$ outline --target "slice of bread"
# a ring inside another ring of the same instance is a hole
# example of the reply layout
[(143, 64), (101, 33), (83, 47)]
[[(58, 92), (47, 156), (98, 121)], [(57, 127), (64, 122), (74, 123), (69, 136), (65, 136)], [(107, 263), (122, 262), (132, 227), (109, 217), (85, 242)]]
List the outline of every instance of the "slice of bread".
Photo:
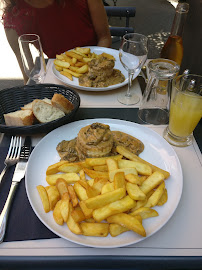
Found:
[(4, 117), (6, 125), (11, 126), (28, 126), (33, 124), (34, 122), (35, 117), (34, 116), (32, 110), (20, 110), (6, 114), (4, 114)]
[(21, 106), (21, 110), (32, 110), (32, 103), (34, 102), (31, 102), (27, 104), (22, 107)]
[(61, 110), (66, 114), (70, 113), (74, 108), (74, 105), (66, 98), (61, 94), (55, 93), (54, 96), (53, 96), (51, 101), (53, 106)]
[(37, 99), (33, 101), (32, 109), (34, 114), (34, 115), (39, 122), (42, 123), (46, 123), (55, 120), (64, 116), (65, 116), (65, 113), (59, 109), (53, 106), (42, 100)]
[[(28, 110), (26, 109), (31, 110), (32, 110), (33, 101), (27, 104), (20, 108), (23, 110)], [(42, 100), (50, 104), (52, 104), (51, 101), (51, 99), (46, 98), (42, 99)]]

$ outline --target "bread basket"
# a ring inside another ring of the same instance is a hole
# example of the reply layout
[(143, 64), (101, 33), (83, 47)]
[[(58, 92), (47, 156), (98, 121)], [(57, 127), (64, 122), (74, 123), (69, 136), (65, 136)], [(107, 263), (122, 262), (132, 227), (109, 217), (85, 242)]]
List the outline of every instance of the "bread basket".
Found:
[[(0, 91), (0, 132), (4, 133), (13, 134), (11, 135), (19, 134), (23, 135), (41, 133), (47, 133), (56, 128), (67, 123), (71, 122), (80, 105), (80, 98), (77, 92), (65, 86), (53, 84), (38, 84), (34, 85), (27, 85), (20, 87), (16, 87), (5, 89)], [(26, 104), (30, 103), (35, 99), (40, 99), (47, 98), (51, 99), (55, 92), (63, 95), (65, 97), (71, 102), (73, 103), (74, 107), (73, 111), (63, 117), (53, 121), (47, 123), (41, 124), (36, 124), (29, 126), (22, 126), (18, 127), (14, 126), (6, 126), (5, 123), (3, 114), (4, 114), (18, 110)]]

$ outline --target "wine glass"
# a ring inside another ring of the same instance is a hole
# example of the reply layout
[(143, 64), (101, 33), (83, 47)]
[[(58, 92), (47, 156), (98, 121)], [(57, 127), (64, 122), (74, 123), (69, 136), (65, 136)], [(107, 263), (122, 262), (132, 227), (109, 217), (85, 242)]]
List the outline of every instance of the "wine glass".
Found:
[(39, 36), (35, 34), (22, 34), (18, 39), (21, 56), (25, 73), (28, 76), (30, 80), (32, 80), (36, 83), (41, 83), (45, 76), (46, 72), (46, 66), (44, 58), (43, 51)]
[(126, 93), (121, 93), (118, 97), (118, 101), (123, 104), (128, 105), (132, 105), (138, 103), (140, 99), (137, 95), (131, 93), (132, 80), (134, 75), (138, 75), (147, 58), (148, 50), (148, 41), (147, 37), (141, 34), (135, 33), (131, 33), (123, 36), (122, 44), (121, 45), (119, 51), (119, 57), (121, 62), (123, 66), (128, 72), (128, 89)]

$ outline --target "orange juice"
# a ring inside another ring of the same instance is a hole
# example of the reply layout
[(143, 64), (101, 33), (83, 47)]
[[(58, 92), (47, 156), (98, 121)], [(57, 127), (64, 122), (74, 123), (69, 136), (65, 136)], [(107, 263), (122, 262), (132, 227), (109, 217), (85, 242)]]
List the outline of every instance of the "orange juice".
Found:
[[(177, 92), (174, 98), (172, 98), (171, 103), (170, 109), (169, 128), (170, 132), (176, 136), (182, 137), (186, 137), (190, 135), (193, 131), (200, 120), (202, 116), (202, 96), (200, 96), (194, 93), (186, 91), (182, 92)], [(176, 91), (178, 90), (174, 89), (172, 90)]]

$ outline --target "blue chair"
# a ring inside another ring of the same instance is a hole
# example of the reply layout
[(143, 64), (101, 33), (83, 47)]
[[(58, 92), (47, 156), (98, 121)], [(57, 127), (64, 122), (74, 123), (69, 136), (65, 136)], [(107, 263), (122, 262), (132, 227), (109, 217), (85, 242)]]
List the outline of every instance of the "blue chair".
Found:
[(129, 26), (129, 21), (131, 17), (135, 17), (136, 11), (135, 7), (125, 7), (109, 6), (105, 6), (105, 8), (109, 21), (111, 17), (113, 17), (125, 18), (125, 25), (120, 27), (121, 26), (114, 26), (110, 25), (110, 29), (111, 35), (113, 38), (114, 36), (121, 37), (127, 33), (132, 33), (134, 32), (134, 28)]

